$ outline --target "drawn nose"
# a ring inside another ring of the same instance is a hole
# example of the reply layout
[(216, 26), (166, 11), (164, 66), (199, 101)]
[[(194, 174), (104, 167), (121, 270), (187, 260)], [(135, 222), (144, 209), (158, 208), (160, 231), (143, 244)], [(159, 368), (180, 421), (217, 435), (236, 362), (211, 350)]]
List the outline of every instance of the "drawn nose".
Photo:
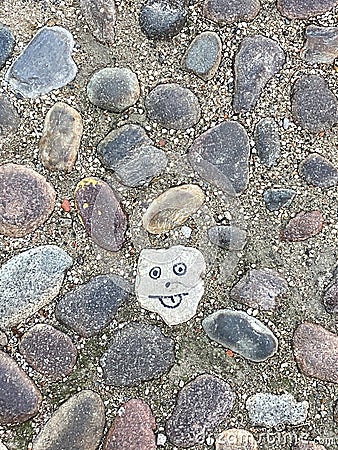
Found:
[(170, 285), (170, 282), (166, 282), (165, 286), (167, 289)]

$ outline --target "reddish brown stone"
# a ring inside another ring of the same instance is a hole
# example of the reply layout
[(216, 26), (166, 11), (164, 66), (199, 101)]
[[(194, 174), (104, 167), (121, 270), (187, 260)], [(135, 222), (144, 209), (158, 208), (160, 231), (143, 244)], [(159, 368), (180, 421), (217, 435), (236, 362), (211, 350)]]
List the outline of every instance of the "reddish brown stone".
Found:
[(301, 371), (306, 375), (325, 381), (334, 383), (338, 383), (338, 336), (322, 327), (313, 323), (305, 322), (296, 329), (293, 339), (294, 353), (296, 361)]
[(323, 302), (327, 312), (330, 313), (338, 313), (338, 279), (334, 284), (329, 287), (324, 294), (323, 298)]
[(116, 417), (107, 435), (106, 441), (103, 450), (156, 450), (156, 447), (154, 431), (156, 427), (155, 419), (149, 406), (143, 401), (139, 399), (131, 399), (120, 408)]
[(21, 165), (11, 164), (0, 165), (0, 233), (6, 236), (17, 237), (21, 237), (27, 235), (35, 230), (46, 221), (53, 211), (55, 203), (56, 194), (52, 185), (47, 182), (45, 178), (30, 168)]
[(281, 240), (286, 241), (294, 242), (301, 241), (305, 240), (316, 235), (321, 231), (325, 221), (324, 217), (319, 209), (314, 211), (301, 212), (294, 217), (294, 218), (290, 220), (285, 229), (281, 231)]
[(300, 441), (296, 446), (294, 450), (326, 450), (326, 448), (322, 445), (315, 442), (309, 441)]

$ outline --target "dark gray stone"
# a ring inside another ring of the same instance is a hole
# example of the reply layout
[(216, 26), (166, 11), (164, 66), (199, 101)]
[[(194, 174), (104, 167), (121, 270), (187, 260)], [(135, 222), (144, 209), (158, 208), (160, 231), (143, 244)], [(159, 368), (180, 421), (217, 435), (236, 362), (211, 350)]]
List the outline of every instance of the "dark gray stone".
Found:
[(189, 159), (192, 166), (197, 173), (203, 178), (212, 184), (230, 194), (235, 196), (242, 193), (246, 188), (248, 183), (249, 169), (249, 159), (250, 149), (248, 136), (243, 126), (237, 122), (229, 121), (220, 123), (220, 124), (206, 131), (195, 140), (189, 151)]
[(201, 113), (198, 99), (192, 91), (175, 83), (169, 83), (167, 84), (161, 84), (155, 87), (148, 95), (145, 100), (145, 106), (150, 120), (157, 122), (164, 127), (178, 130), (190, 128), (197, 124), (200, 119)]
[(283, 15), (291, 19), (306, 19), (310, 17), (314, 17), (318, 15), (323, 14), (331, 9), (337, 5), (337, 0), (277, 0), (277, 5), (282, 15)]
[(98, 41), (104, 44), (113, 44), (115, 39), (115, 26), (117, 13), (116, 9), (115, 0), (80, 0), (81, 11), (92, 34)]
[(105, 420), (105, 407), (99, 395), (93, 391), (87, 390), (83, 390), (66, 401), (57, 409), (50, 419), (44, 426), (36, 438), (33, 442), (33, 450), (59, 450), (63, 449), (72, 450), (97, 450), (104, 430)]
[(305, 34), (306, 41), (301, 53), (301, 57), (306, 61), (312, 64), (318, 63), (321, 64), (332, 64), (338, 56), (338, 27), (321, 27), (313, 25), (309, 25), (306, 29)]
[(277, 165), (278, 161), (280, 157), (280, 138), (277, 123), (272, 119), (267, 118), (260, 120), (256, 126), (255, 131), (255, 142), (258, 155), (260, 159), (261, 163), (269, 167)]
[(245, 37), (235, 58), (235, 85), (233, 103), (233, 108), (236, 113), (243, 113), (252, 110), (255, 106), (265, 86), (271, 78), (281, 70), (285, 62), (285, 54), (278, 42), (260, 35)]
[(229, 23), (233, 23), (239, 21), (250, 21), (254, 19), (259, 12), (260, 8), (260, 0), (205, 0), (204, 5), (204, 16), (213, 21), (221, 25)]
[(256, 362), (264, 361), (272, 356), (276, 353), (278, 345), (278, 341), (270, 329), (257, 319), (241, 311), (235, 311), (226, 309), (214, 312), (203, 320), (202, 325), (209, 338), (249, 360)]
[(17, 131), (20, 124), (20, 118), (17, 111), (10, 101), (8, 97), (4, 95), (0, 95), (0, 141), (7, 137), (14, 134)]
[(321, 131), (329, 130), (332, 126), (338, 122), (338, 101), (334, 94), (330, 91), (326, 82), (322, 77), (315, 75), (306, 75), (296, 81), (294, 85), (292, 99), (292, 113), (294, 121), (303, 128), (311, 132), (317, 133)]
[(129, 297), (129, 292), (132, 288), (127, 281), (116, 275), (102, 275), (94, 278), (87, 283), (70, 292), (60, 299), (55, 309), (56, 318), (83, 337), (90, 337), (97, 334), (112, 321), (117, 310)]
[(222, 44), (220, 38), (216, 32), (206, 31), (195, 37), (183, 57), (182, 63), (183, 69), (192, 72), (201, 78), (206, 81), (212, 79), (216, 73), (221, 61), (222, 49)]
[(311, 154), (301, 163), (299, 169), (301, 174), (309, 184), (318, 187), (327, 188), (335, 186), (338, 184), (338, 170), (334, 167), (332, 163), (318, 154)]
[(174, 346), (174, 340), (163, 335), (159, 327), (152, 325), (131, 322), (123, 328), (116, 331), (109, 343), (109, 347), (106, 353), (101, 357), (101, 365), (103, 368), (106, 384), (116, 386), (133, 386), (160, 376), (172, 367), (175, 361)]
[(238, 251), (243, 250), (246, 244), (246, 237), (247, 235), (245, 231), (233, 225), (222, 225), (211, 227), (208, 231), (208, 236), (210, 241), (219, 247), (225, 249), (234, 251)]
[(11, 56), (12, 55), (15, 43), (15, 40), (10, 28), (1, 23), (0, 24), (0, 69), (2, 69), (7, 61)]
[(136, 74), (128, 68), (105, 68), (100, 70), (92, 75), (87, 86), (87, 94), (89, 99), (96, 107), (116, 113), (120, 113), (132, 106), (138, 101), (140, 94), (140, 86)]
[(172, 37), (176, 35), (181, 31), (185, 24), (188, 16), (187, 5), (187, 0), (147, 0), (145, 4), (142, 6), (140, 14), (140, 22), (141, 30), (150, 38), (159, 39)]
[(199, 444), (203, 444), (207, 433), (213, 431), (213, 429), (226, 419), (231, 412), (235, 401), (235, 395), (229, 384), (221, 379), (211, 375), (206, 374), (199, 376), (187, 384), (180, 392), (177, 399), (177, 403), (170, 418), (168, 420), (166, 426), (167, 435), (171, 443), (175, 446), (186, 448), (194, 446)]
[(288, 207), (291, 204), (297, 193), (294, 189), (285, 189), (279, 188), (281, 189), (269, 189), (264, 192), (263, 196), (266, 206), (269, 211), (276, 211), (284, 207)]
[(323, 298), (323, 302), (327, 312), (331, 314), (333, 314), (338, 313), (338, 280), (336, 280), (324, 293)]
[(77, 72), (77, 68), (71, 56), (74, 45), (73, 37), (69, 31), (59, 26), (41, 28), (33, 39), (11, 66), (6, 74), (5, 78), (9, 83), (12, 89), (18, 92), (25, 97), (34, 98), (46, 94), (55, 89), (61, 88), (66, 85), (75, 78)]
[(13, 359), (4, 352), (0, 351), (0, 425), (8, 424), (21, 423), (26, 421), (37, 414), (42, 400), (41, 394), (33, 382), (17, 364)]

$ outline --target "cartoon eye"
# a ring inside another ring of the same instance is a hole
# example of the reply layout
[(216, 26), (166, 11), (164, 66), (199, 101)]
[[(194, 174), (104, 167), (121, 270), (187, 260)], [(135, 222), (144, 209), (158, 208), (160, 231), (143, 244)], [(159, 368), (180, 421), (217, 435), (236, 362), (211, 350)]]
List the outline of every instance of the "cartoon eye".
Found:
[(179, 276), (185, 275), (187, 270), (187, 267), (185, 263), (178, 263), (174, 265), (173, 268), (174, 273)]
[(159, 267), (154, 267), (150, 270), (149, 275), (152, 279), (158, 279), (161, 275), (161, 268)]

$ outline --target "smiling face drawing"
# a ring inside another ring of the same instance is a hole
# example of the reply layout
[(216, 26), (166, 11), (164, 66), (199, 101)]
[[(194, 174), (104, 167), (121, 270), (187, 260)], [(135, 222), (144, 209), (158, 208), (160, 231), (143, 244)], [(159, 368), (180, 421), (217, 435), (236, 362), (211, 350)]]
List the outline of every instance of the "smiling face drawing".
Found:
[(174, 325), (190, 320), (196, 313), (197, 307), (204, 291), (204, 285), (202, 277), (205, 271), (205, 262), (202, 253), (198, 250), (192, 247), (174, 246), (168, 249), (162, 249), (158, 250), (150, 249), (146, 249), (141, 252), (138, 264), (138, 271), (136, 281), (136, 293), (139, 301), (142, 307), (150, 311), (157, 312), (168, 325)]

